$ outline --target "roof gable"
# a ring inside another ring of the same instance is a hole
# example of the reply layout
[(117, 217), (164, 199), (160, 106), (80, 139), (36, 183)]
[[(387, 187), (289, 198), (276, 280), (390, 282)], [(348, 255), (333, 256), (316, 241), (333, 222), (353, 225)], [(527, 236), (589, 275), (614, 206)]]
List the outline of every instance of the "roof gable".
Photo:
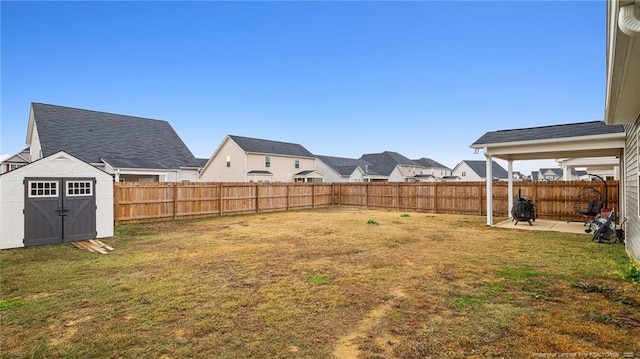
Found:
[(355, 170), (360, 167), (363, 172), (368, 168), (370, 164), (368, 162), (358, 159), (339, 157), (316, 155), (316, 157), (332, 169), (342, 176), (347, 176), (352, 175)]
[(381, 153), (366, 154), (362, 155), (360, 159), (365, 161), (372, 165), (375, 169), (375, 171), (382, 175), (389, 176), (398, 165), (404, 165), (418, 167), (422, 166), (416, 163), (404, 156), (398, 153), (389, 151), (386, 151)]
[(232, 139), (245, 152), (269, 154), (281, 155), (299, 157), (314, 157), (312, 153), (299, 144), (253, 138), (232, 135), (227, 136)]
[[(479, 177), (486, 178), (486, 161), (478, 160), (466, 160), (462, 162), (467, 164), (471, 170), (473, 170)], [(501, 166), (495, 161), (492, 161), (492, 176), (495, 178), (499, 178), (504, 179), (508, 178), (508, 172)]]
[(168, 122), (164, 121), (46, 104), (32, 103), (31, 107), (42, 148), (42, 153), (45, 157), (62, 150), (88, 163), (99, 163), (103, 159), (110, 159), (112, 163), (126, 163), (129, 168), (139, 168), (143, 161), (145, 169), (150, 163), (157, 163), (161, 168), (198, 167), (199, 163)]

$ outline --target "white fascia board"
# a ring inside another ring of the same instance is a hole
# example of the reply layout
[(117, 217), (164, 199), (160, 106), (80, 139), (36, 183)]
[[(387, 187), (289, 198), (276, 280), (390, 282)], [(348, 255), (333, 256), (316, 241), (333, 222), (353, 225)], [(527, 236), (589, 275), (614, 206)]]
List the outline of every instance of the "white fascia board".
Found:
[(574, 167), (602, 166), (615, 166), (620, 165), (620, 158), (612, 157), (588, 157), (586, 158), (573, 158), (558, 160), (559, 165), (563, 166)]
[(624, 148), (624, 140), (626, 137), (626, 133), (622, 132), (621, 133), (605, 134), (599, 135), (579, 136), (559, 138), (532, 140), (496, 143), (480, 144), (472, 145), (469, 147), (475, 149), (492, 150), (495, 148), (515, 148), (524, 147), (532, 145), (560, 145), (565, 146), (569, 143), (587, 143), (602, 142), (614, 140), (621, 140), (622, 146)]

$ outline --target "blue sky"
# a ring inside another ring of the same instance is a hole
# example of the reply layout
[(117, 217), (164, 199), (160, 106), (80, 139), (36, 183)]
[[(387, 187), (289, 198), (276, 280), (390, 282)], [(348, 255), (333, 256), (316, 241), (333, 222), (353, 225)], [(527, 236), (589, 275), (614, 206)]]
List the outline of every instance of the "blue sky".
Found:
[[(197, 157), (209, 157), (227, 134), (231, 134), (299, 143), (315, 154), (351, 157), (390, 149), (412, 158), (428, 157), (452, 167), (463, 159), (485, 159), (468, 147), (486, 131), (598, 120), (603, 119), (605, 82), (605, 3), (601, 1), (569, 2), (429, 2), (23, 2), (1, 1), (1, 118), (0, 154), (16, 153), (24, 147), (30, 102), (37, 102), (167, 120)], [(514, 169), (527, 172), (556, 162), (514, 162)]]

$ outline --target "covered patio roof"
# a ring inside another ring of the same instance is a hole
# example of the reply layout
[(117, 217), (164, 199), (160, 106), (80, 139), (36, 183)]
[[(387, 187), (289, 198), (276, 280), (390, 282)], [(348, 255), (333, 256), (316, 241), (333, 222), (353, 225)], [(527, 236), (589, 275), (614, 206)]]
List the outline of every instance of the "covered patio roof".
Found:
[(477, 150), (483, 150), (487, 163), (487, 226), (493, 226), (493, 210), (492, 163), (493, 157), (508, 161), (508, 181), (509, 213), (513, 204), (513, 161), (520, 160), (537, 160), (544, 159), (612, 157), (619, 159), (622, 157), (626, 135), (623, 125), (607, 125), (601, 121), (586, 122), (496, 131), (487, 132), (469, 147)]
[(483, 149), (485, 154), (504, 160), (535, 160), (546, 159), (620, 156), (625, 142), (625, 133), (622, 125), (607, 125), (601, 121), (586, 122), (527, 128), (503, 130), (487, 132), (469, 147), (479, 150)]

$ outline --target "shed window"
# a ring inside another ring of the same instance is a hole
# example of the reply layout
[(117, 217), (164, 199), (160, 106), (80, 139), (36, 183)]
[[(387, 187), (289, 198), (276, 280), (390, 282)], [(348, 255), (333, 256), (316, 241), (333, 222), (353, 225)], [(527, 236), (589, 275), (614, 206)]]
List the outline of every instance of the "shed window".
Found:
[(271, 156), (267, 155), (265, 157), (265, 167), (270, 167), (270, 157)]
[(29, 181), (29, 198), (55, 197), (58, 197), (58, 181)]
[(67, 196), (91, 196), (93, 192), (92, 189), (93, 185), (93, 181), (66, 181), (66, 190)]

